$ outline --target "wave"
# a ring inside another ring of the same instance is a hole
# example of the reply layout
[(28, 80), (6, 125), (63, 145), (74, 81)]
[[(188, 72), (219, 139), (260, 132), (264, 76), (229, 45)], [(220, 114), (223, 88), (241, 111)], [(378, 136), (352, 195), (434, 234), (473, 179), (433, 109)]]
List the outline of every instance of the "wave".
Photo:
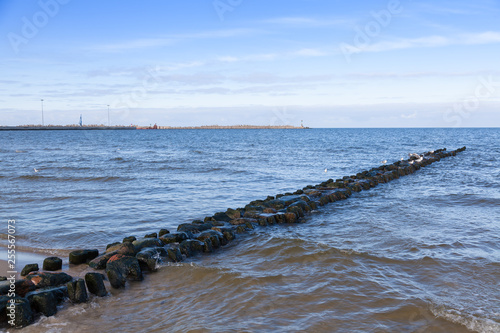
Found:
[(22, 175), (13, 179), (23, 180), (38, 181), (45, 181), (68, 182), (108, 182), (123, 181), (127, 181), (134, 180), (134, 178), (126, 177), (111, 176), (91, 177), (57, 177), (53, 176), (31, 175)]
[(468, 313), (462, 310), (455, 309), (447, 307), (443, 305), (431, 305), (430, 310), (436, 317), (441, 318), (450, 322), (462, 325), (468, 329), (475, 332), (484, 333), (495, 333), (500, 332), (500, 322), (497, 321), (500, 320), (500, 317), (494, 320), (489, 318), (483, 318), (478, 315)]

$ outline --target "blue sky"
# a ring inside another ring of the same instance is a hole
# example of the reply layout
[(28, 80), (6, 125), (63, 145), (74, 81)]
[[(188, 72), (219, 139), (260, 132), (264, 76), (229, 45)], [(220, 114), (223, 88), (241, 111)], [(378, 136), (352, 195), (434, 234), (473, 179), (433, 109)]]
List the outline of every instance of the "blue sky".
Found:
[(77, 124), (81, 113), (86, 124), (107, 124), (107, 105), (110, 105), (111, 124), (165, 125), (178, 126), (218, 124), (299, 125), (301, 120), (310, 127), (417, 127), (500, 126), (500, 1), (427, 1), (391, 0), (387, 1), (267, 0), (201, 0), (183, 1), (159, 0), (141, 1), (51, 0), (29, 1), (0, 0), (0, 61), (2, 73), (0, 80), (0, 125), (41, 124), (41, 99), (44, 99), (44, 124)]

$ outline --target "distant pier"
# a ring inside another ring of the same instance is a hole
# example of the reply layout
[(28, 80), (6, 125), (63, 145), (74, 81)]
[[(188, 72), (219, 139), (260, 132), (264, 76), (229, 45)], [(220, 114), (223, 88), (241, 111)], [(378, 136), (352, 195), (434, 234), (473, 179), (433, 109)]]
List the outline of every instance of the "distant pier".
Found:
[(0, 131), (28, 131), (49, 130), (135, 130), (138, 128), (135, 126), (0, 126)]

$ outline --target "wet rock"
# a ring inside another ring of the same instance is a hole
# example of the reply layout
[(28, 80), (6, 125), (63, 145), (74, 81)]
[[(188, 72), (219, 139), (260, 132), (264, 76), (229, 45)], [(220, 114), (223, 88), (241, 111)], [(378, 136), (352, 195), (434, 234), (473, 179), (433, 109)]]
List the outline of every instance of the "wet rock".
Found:
[(158, 238), (158, 234), (156, 232), (154, 233), (147, 234), (143, 237), (146, 238)]
[(83, 279), (78, 279), (69, 282), (66, 284), (68, 296), (71, 302), (74, 303), (83, 303), (87, 302), (88, 298), (87, 289), (86, 291), (85, 282)]
[(267, 216), (266, 221), (269, 224), (267, 225), (272, 225), (277, 223), (275, 216), (276, 215), (269, 215), (271, 216)]
[(3, 281), (7, 280), (7, 277), (3, 276), (0, 276), (0, 282)]
[(176, 244), (169, 244), (165, 246), (166, 251), (169, 259), (174, 262), (180, 262), (183, 260), (182, 253), (180, 249), (180, 245)]
[(71, 276), (63, 272), (58, 273), (42, 272), (32, 272), (25, 277), (32, 282), (36, 287), (37, 289), (42, 288), (60, 286), (67, 283), (73, 279)]
[(293, 213), (299, 217), (303, 217), (305, 215), (304, 212), (301, 207), (297, 206), (291, 206), (287, 208), (286, 212), (289, 213)]
[(86, 249), (84, 250), (80, 250), (74, 251), (69, 254), (69, 263), (72, 264), (77, 265), (81, 264), (86, 263), (94, 259), (99, 255), (99, 251), (96, 249)]
[(131, 243), (136, 240), (138, 239), (134, 236), (128, 236), (130, 237), (126, 237), (123, 239), (123, 243)]
[(311, 210), (317, 210), (318, 206), (316, 202), (312, 201), (311, 201), (309, 202), (308, 203), (309, 207), (310, 205)]
[(167, 250), (163, 247), (156, 247), (152, 248), (145, 248), (140, 251), (136, 256), (139, 262), (140, 266), (146, 268), (150, 271), (153, 272), (157, 270), (157, 265), (161, 262), (163, 258), (167, 257)]
[(285, 214), (279, 213), (281, 214), (276, 214), (274, 217), (277, 224), (281, 224), (286, 223)]
[(256, 223), (257, 221), (255, 219), (247, 218), (240, 218), (232, 220), (229, 223), (232, 225), (239, 225), (246, 224), (248, 222), (252, 222)]
[(187, 255), (185, 256), (190, 257), (196, 254), (196, 253), (203, 252), (204, 244), (204, 243), (198, 240), (190, 239), (181, 242), (179, 248), (182, 254)]
[(134, 243), (127, 242), (125, 243), (119, 243), (116, 245), (107, 249), (106, 253), (110, 253), (114, 252), (114, 254), (120, 254), (133, 256), (137, 253), (133, 244)]
[(39, 269), (39, 267), (37, 263), (33, 264), (27, 264), (23, 269), (21, 273), (21, 276), (25, 276), (29, 274), (31, 272), (40, 270)]
[[(16, 294), (22, 297), (24, 297), (27, 293), (36, 289), (35, 285), (31, 280), (27, 279), (19, 279), (14, 282), (14, 287)], [(0, 295), (7, 295), (9, 292), (11, 288), (11, 282), (10, 280), (7, 280), (0, 282)]]
[(110, 283), (113, 288), (120, 288), (125, 286), (126, 279), (137, 281), (142, 281), (143, 277), (139, 262), (137, 258), (135, 257), (128, 256), (119, 257), (120, 255), (119, 254), (114, 256), (118, 257), (115, 261), (113, 257), (111, 257), (106, 266), (106, 272), (108, 279)]
[(61, 259), (57, 257), (47, 257), (49, 258), (45, 258), (43, 262), (43, 270), (48, 271), (56, 271), (62, 269), (62, 259)]
[(202, 242), (204, 243), (203, 252), (208, 253), (214, 252), (213, 251), (213, 247), (212, 242), (210, 238), (207, 238), (203, 241)]
[[(216, 221), (220, 221), (229, 222), (232, 218), (229, 216), (224, 212), (220, 212), (215, 214), (214, 213), (213, 217)], [(180, 229), (179, 231), (181, 231)]]
[(166, 244), (175, 243), (179, 243), (190, 238), (187, 233), (183, 232), (175, 232), (175, 233), (163, 235), (160, 239)]
[(224, 245), (225, 245), (236, 238), (236, 235), (234, 231), (234, 227), (215, 227), (212, 229), (218, 232), (222, 235), (221, 244)]
[(45, 290), (31, 292), (25, 296), (28, 299), (33, 310), (37, 312), (41, 313), (47, 317), (54, 316), (57, 312), (57, 305), (62, 302), (67, 293), (66, 287), (62, 287), (58, 288), (53, 288)]
[(99, 297), (103, 297), (107, 295), (108, 294), (106, 288), (104, 284), (104, 276), (99, 273), (95, 273), (91, 272), (93, 273), (87, 273), (85, 276), (85, 283), (87, 287), (89, 292)]
[(237, 225), (236, 232), (237, 233), (239, 234), (247, 232), (247, 229), (245, 225), (239, 225), (238, 227)]
[(298, 219), (296, 214), (294, 213), (284, 213), (285, 217), (286, 223), (296, 223)]
[[(104, 254), (90, 261), (89, 264), (90, 267), (96, 269), (104, 269), (106, 266), (107, 261), (113, 256), (119, 252), (117, 251), (113, 251)], [(128, 243), (123, 243), (126, 244)]]
[[(13, 319), (15, 327), (18, 328), (26, 327), (34, 322), (34, 316), (30, 304), (29, 299), (16, 297), (14, 300), (13, 318), (9, 317), (9, 320)], [(8, 309), (9, 313), (7, 315), (11, 312)]]
[(202, 231), (211, 229), (213, 225), (211, 223), (207, 222), (208, 223), (198, 224), (190, 224), (188, 223), (180, 224), (177, 229), (178, 232), (183, 232), (194, 234), (202, 232)]
[(218, 248), (223, 245), (222, 244), (221, 242), (223, 242), (227, 244), (224, 239), (222, 233), (219, 232), (214, 230), (208, 230), (203, 232), (198, 235), (197, 239), (204, 242), (207, 238), (211, 240), (212, 246), (214, 249)]
[(143, 248), (152, 247), (160, 247), (164, 245), (164, 244), (160, 239), (156, 238), (144, 238), (142, 239), (136, 240), (132, 242), (135, 248), (136, 253), (140, 252)]
[(164, 235), (168, 234), (171, 232), (167, 229), (160, 229), (159, 234), (158, 232), (158, 236), (161, 238)]
[(241, 215), (240, 211), (229, 208), (228, 208), (225, 214), (232, 220), (237, 219), (241, 217)]
[(258, 221), (258, 225), (261, 226), (268, 226), (267, 218), (259, 218)]
[(106, 248), (106, 252), (108, 252), (107, 250), (110, 248), (115, 247), (117, 245), (122, 244), (119, 242), (115, 242), (113, 243), (107, 244)]

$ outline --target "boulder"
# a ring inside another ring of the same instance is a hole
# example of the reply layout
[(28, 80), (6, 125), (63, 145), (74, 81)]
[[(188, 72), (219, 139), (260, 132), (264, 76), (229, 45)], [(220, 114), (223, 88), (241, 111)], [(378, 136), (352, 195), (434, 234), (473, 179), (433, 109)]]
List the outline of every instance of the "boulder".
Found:
[(99, 297), (103, 297), (107, 295), (108, 294), (106, 288), (104, 284), (104, 277), (102, 274), (98, 273), (90, 272), (92, 273), (87, 273), (85, 276), (85, 283), (87, 287), (89, 292)]
[(131, 243), (136, 240), (138, 239), (134, 236), (128, 236), (130, 237), (126, 237), (123, 239), (123, 243)]
[(29, 274), (31, 272), (40, 270), (39, 269), (39, 267), (37, 263), (33, 264), (27, 264), (23, 269), (21, 273), (21, 276), (25, 276)]
[(63, 272), (58, 273), (42, 272), (31, 272), (26, 278), (31, 281), (35, 285), (37, 289), (41, 288), (61, 286), (61, 285), (65, 284), (73, 279), (71, 276)]
[(172, 233), (163, 235), (160, 239), (166, 244), (175, 243), (179, 243), (190, 238), (188, 234), (185, 232), (176, 232)]
[(167, 257), (167, 250), (163, 247), (155, 247), (153, 248), (145, 248), (140, 251), (136, 256), (139, 262), (140, 266), (146, 268), (152, 272), (157, 270), (157, 264), (163, 260), (161, 259)]
[(286, 223), (296, 223), (297, 221), (297, 215), (294, 213), (284, 213), (285, 217)]
[(106, 273), (110, 282), (111, 286), (114, 288), (120, 288), (125, 286), (126, 278), (135, 281), (142, 281), (143, 279), (142, 271), (138, 259), (135, 257), (118, 255), (115, 255), (116, 259), (112, 257), (108, 262), (106, 266)]
[(94, 259), (99, 256), (99, 251), (96, 249), (83, 249), (85, 250), (80, 250), (74, 251), (69, 254), (69, 263), (72, 264), (77, 265), (81, 264), (86, 263)]
[(146, 238), (158, 238), (158, 234), (156, 232), (154, 233), (147, 234), (143, 237)]
[(156, 238), (144, 238), (142, 239), (136, 240), (132, 242), (135, 248), (136, 253), (140, 252), (143, 248), (152, 247), (160, 247), (164, 245), (164, 244), (160, 239)]
[[(15, 293), (23, 298), (27, 293), (36, 289), (36, 287), (34, 283), (28, 279), (19, 279), (14, 282), (15, 289)], [(11, 289), (11, 285), (10, 280), (8, 280), (0, 282), (0, 295), (7, 295)]]
[(60, 287), (58, 288), (54, 288), (43, 290), (31, 292), (26, 295), (26, 297), (29, 301), (32, 309), (48, 317), (55, 315), (57, 312), (57, 305), (63, 301), (65, 296), (67, 295), (67, 291), (66, 287)]
[(68, 296), (69, 298), (72, 303), (83, 303), (87, 302), (88, 298), (87, 289), (86, 291), (85, 282), (83, 279), (79, 279), (71, 281), (66, 284)]
[(213, 230), (208, 230), (203, 232), (198, 235), (197, 239), (204, 242), (207, 238), (211, 240), (211, 242), (213, 249), (219, 248), (222, 245), (221, 242), (223, 239), (225, 243), (225, 241), (221, 233), (217, 231)]
[(253, 223), (257, 223), (257, 220), (252, 218), (239, 218), (237, 219), (231, 220), (229, 223), (232, 225), (238, 225), (247, 224), (247, 222)]
[(108, 249), (117, 245), (122, 244), (119, 242), (115, 242), (113, 243), (107, 244), (106, 249), (106, 253)]
[(180, 224), (177, 229), (177, 231), (182, 232), (186, 232), (188, 235), (189, 233), (194, 234), (199, 233), (205, 230), (211, 229), (213, 225), (209, 222), (205, 222), (207, 223), (199, 224), (192, 224), (188, 223)]
[[(22, 328), (28, 326), (34, 322), (34, 318), (30, 303), (28, 299), (24, 298), (16, 297), (14, 300), (14, 307), (13, 311), (14, 315), (14, 324), (16, 328)], [(10, 316), (8, 319), (11, 320)]]
[(116, 245), (109, 248), (105, 251), (109, 253), (113, 252), (117, 252), (114, 254), (121, 254), (133, 256), (137, 253), (133, 244), (134, 243), (127, 242), (125, 243), (119, 243)]
[(166, 249), (168, 258), (174, 262), (179, 262), (183, 260), (182, 254), (180, 250), (180, 246), (177, 244), (169, 244), (165, 246), (165, 251)]
[(232, 218), (228, 216), (225, 212), (219, 212), (215, 214), (214, 213), (213, 218), (217, 221), (229, 222)]
[(231, 220), (240, 218), (241, 216), (241, 215), (240, 211), (229, 208), (228, 208), (226, 212), (225, 213)]
[(102, 255), (97, 257), (89, 262), (89, 266), (92, 268), (97, 269), (104, 269), (106, 266), (107, 261), (114, 255), (118, 253), (118, 251), (111, 251), (113, 252), (106, 253)]
[(160, 229), (159, 233), (158, 234), (159, 237), (163, 237), (162, 236), (170, 233), (171, 232), (167, 229)]
[(61, 259), (57, 257), (47, 257), (49, 258), (45, 258), (43, 262), (43, 270), (48, 271), (56, 271), (62, 269), (62, 259)]
[(204, 247), (204, 243), (198, 240), (190, 239), (181, 242), (179, 248), (182, 254), (187, 255), (185, 256), (190, 257), (196, 254), (196, 253), (203, 252)]

